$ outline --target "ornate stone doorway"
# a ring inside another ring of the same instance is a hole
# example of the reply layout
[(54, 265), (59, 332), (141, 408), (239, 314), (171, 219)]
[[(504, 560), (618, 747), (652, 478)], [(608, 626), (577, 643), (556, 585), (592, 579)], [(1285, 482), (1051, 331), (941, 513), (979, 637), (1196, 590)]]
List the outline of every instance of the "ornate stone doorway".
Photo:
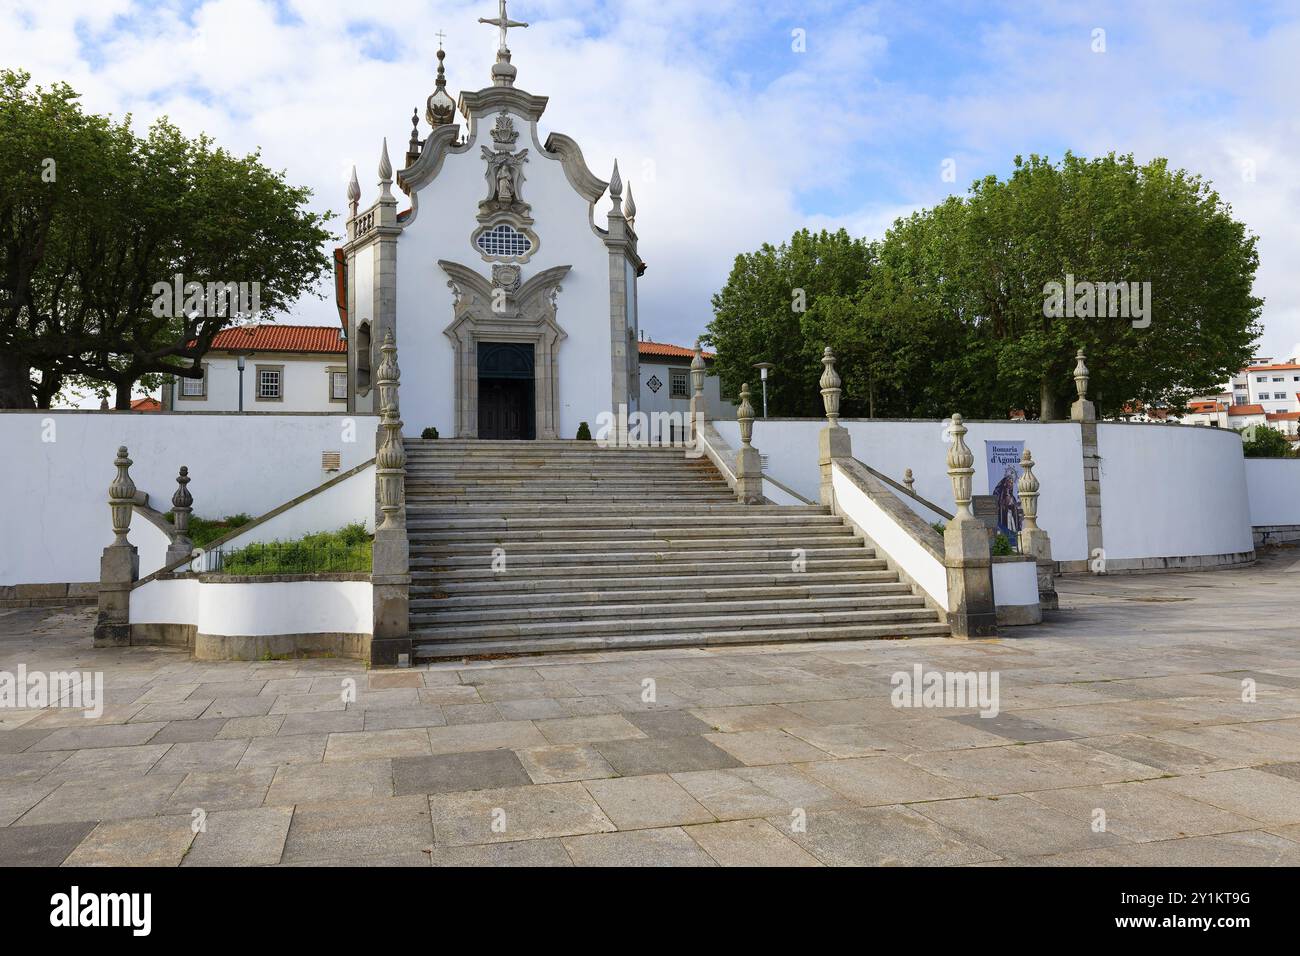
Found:
[(477, 347), (478, 387), (478, 437), (484, 439), (529, 440), (536, 438), (534, 349), (532, 343), (500, 343), (478, 342)]
[[(449, 278), (454, 298), (455, 320), (443, 331), (455, 344), (454, 380), (457, 438), (488, 438), (483, 429), (523, 432), (510, 437), (553, 439), (558, 437), (557, 378), (557, 350), (566, 335), (555, 319), (561, 282), (571, 266), (548, 268), (520, 284), (517, 271), (512, 282), (494, 272), (498, 285), (463, 264), (440, 260), (439, 265)], [(483, 372), (485, 360), (496, 372), (487, 377)], [(521, 415), (526, 423), (518, 428), (510, 423)], [(516, 369), (516, 374), (501, 374), (501, 369)], [(485, 388), (484, 380), (499, 383)], [(520, 371), (526, 361), (527, 373)]]

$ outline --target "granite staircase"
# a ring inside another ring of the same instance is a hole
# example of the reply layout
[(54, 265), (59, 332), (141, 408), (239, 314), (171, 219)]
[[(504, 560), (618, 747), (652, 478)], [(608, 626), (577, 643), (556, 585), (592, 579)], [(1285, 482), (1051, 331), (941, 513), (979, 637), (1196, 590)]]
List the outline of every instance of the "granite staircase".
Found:
[[(687, 459), (680, 448), (609, 449), (578, 441), (491, 441), (407, 440), (406, 504), (411, 554), (410, 626), (416, 659), (624, 648), (947, 635), (949, 629), (845, 523), (822, 506), (742, 505), (707, 458)], [(793, 568), (801, 551), (805, 569)]]

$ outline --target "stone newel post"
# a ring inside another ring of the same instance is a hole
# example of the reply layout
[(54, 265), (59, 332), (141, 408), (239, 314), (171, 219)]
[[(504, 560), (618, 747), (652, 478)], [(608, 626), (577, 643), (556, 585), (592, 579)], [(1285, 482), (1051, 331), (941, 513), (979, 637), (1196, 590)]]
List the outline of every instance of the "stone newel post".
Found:
[(706, 402), (704, 394), (704, 383), (706, 367), (700, 342), (697, 338), (695, 345), (694, 354), (691, 364), (692, 395), (689, 411), (690, 418), (689, 429), (689, 436), (692, 441), (697, 440), (697, 430), (705, 424), (707, 413)]
[(914, 477), (912, 469), (908, 468), (904, 472), (903, 483), (909, 492), (914, 490)]
[(819, 382), (828, 424), (821, 429), (819, 440), (820, 500), (823, 505), (834, 506), (831, 462), (837, 457), (852, 457), (851, 439), (847, 430), (839, 424), (839, 413), (841, 393), (841, 380), (834, 368), (835, 357), (830, 347), (826, 347), (822, 359), (824, 369)]
[(736, 464), (736, 475), (737, 481), (735, 491), (742, 502), (748, 504), (758, 504), (762, 499), (761, 459), (757, 449), (751, 445), (754, 419), (754, 410), (751, 404), (749, 387), (747, 383), (742, 385), (740, 394), (741, 402), (737, 412), (742, 447), (737, 451)]
[(190, 481), (187, 467), (181, 465), (177, 479), (177, 489), (172, 497), (173, 535), (165, 559), (168, 565), (192, 555), (194, 545), (188, 535), (190, 517), (192, 513), (193, 498), (187, 487)]
[(107, 489), (115, 541), (102, 552), (97, 619), (94, 635), (94, 646), (127, 646), (130, 642), (129, 602), (132, 583), (139, 578), (139, 562), (137, 549), (129, 543), (128, 536), (135, 501), (136, 487), (128, 472), (132, 462), (125, 446), (120, 446), (115, 460), (116, 476)]
[(405, 455), (399, 413), (398, 390), (400, 374), (396, 356), (397, 350), (391, 329), (386, 332), (381, 350), (383, 357), (376, 373), (382, 415), (376, 457), (377, 474), (376, 491), (382, 519), (376, 529), (372, 549), (373, 629), (369, 662), (379, 665), (396, 665), (404, 654), (407, 664), (412, 649), (409, 634), (409, 544), (406, 526), (404, 501)]
[(1087, 399), (1087, 392), (1090, 374), (1085, 362), (1085, 352), (1081, 347), (1076, 353), (1076, 366), (1073, 373), (1078, 399), (1071, 405), (1071, 420), (1078, 422), (1096, 422), (1095, 404)]
[(1095, 404), (1086, 398), (1090, 374), (1085, 362), (1084, 349), (1078, 349), (1076, 357), (1076, 366), (1073, 373), (1078, 399), (1071, 405), (1071, 420), (1079, 424), (1081, 432), (1085, 509), (1085, 527), (1089, 557), (1093, 559), (1104, 558), (1100, 473), (1101, 459), (1099, 451), (1098, 428)]
[(953, 440), (947, 456), (947, 465), (956, 503), (955, 516), (948, 524), (944, 534), (948, 592), (948, 621), (954, 637), (977, 638), (997, 636), (996, 613), (992, 576), (992, 563), (987, 528), (972, 514), (971, 505), (974, 456), (963, 440), (967, 430), (960, 415), (954, 413), (950, 430)]
[(1037, 524), (1037, 513), (1040, 483), (1033, 473), (1034, 463), (1030, 450), (1026, 448), (1023, 452), (1020, 464), (1023, 471), (1018, 483), (1018, 488), (1024, 515), (1024, 524), (1019, 536), (1020, 553), (1036, 558), (1040, 607), (1046, 609), (1055, 609), (1060, 605), (1054, 587), (1054, 565), (1052, 560), (1050, 538)]

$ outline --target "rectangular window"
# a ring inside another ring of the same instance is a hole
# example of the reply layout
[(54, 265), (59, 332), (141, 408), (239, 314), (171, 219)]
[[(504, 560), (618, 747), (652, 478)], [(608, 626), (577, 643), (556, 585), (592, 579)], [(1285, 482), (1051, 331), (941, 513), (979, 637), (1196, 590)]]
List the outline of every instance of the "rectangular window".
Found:
[(1268, 376), (1257, 376), (1257, 382), (1268, 382)]
[(689, 377), (689, 369), (675, 369), (670, 369), (670, 398), (689, 398), (690, 396), (688, 385)]
[(1283, 382), (1286, 380), (1281, 376), (1277, 376), (1272, 378), (1273, 382)]
[(283, 366), (256, 366), (256, 400), (261, 401), (283, 401)]
[(329, 401), (346, 401), (348, 396), (348, 381), (346, 369), (330, 368), (328, 372), (329, 384)]
[(206, 397), (206, 382), (207, 366), (203, 365), (203, 376), (200, 378), (181, 378), (180, 395), (183, 398), (201, 398)]

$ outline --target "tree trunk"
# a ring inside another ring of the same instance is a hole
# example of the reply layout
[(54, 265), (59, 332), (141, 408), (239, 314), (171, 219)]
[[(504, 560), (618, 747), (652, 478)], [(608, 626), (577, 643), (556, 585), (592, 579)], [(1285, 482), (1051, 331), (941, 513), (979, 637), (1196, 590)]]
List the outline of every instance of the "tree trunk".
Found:
[(1040, 381), (1040, 420), (1045, 422), (1057, 419), (1056, 402), (1056, 396), (1048, 379), (1045, 375)]
[(133, 380), (114, 382), (116, 388), (115, 407), (116, 410), (129, 410), (131, 402), (131, 393), (134, 382)]
[(0, 354), (0, 408), (13, 409), (28, 409), (34, 407), (31, 379), (31, 368), (21, 355), (8, 354)]

